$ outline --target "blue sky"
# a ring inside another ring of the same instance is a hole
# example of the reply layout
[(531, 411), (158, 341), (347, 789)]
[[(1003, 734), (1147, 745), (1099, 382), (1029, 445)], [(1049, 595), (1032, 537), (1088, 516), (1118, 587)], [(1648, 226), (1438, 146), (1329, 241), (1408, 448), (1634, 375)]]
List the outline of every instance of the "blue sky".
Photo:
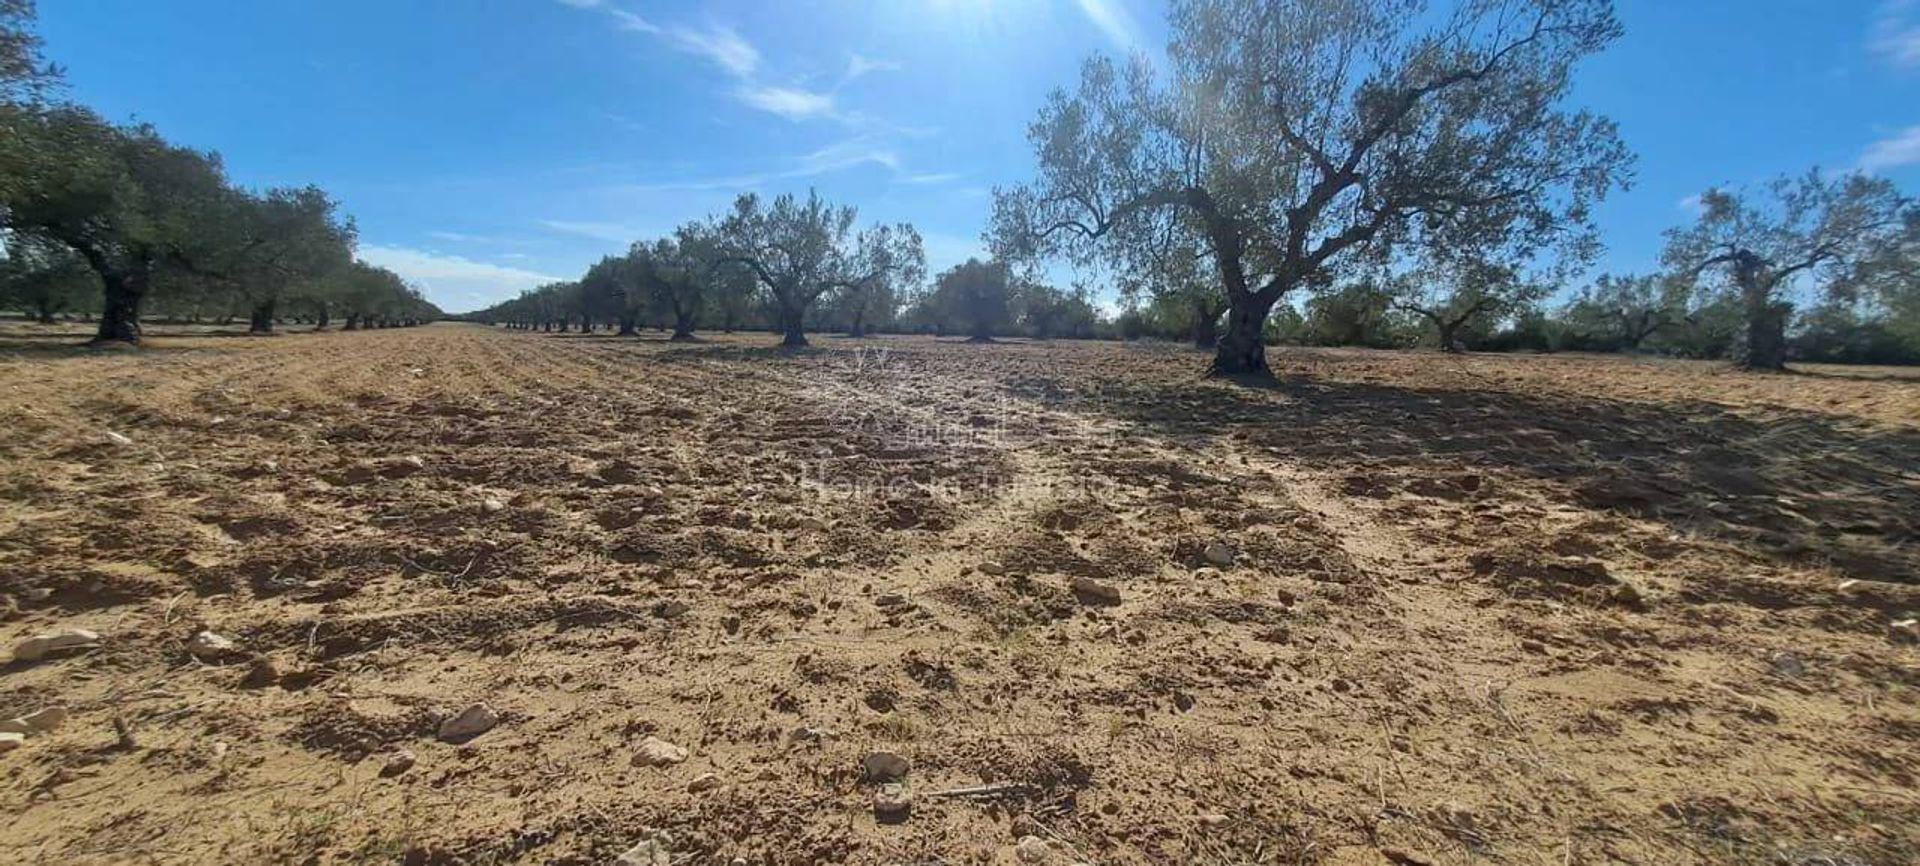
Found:
[[(49, 55), (67, 67), (71, 96), (115, 118), (150, 120), (176, 141), (221, 151), (235, 180), (254, 186), (316, 182), (339, 195), (360, 224), (362, 256), (426, 285), (430, 297), (451, 311), (475, 308), (549, 279), (571, 278), (600, 256), (726, 206), (739, 190), (820, 192), (860, 207), (862, 220), (912, 221), (926, 236), (930, 267), (944, 268), (976, 252), (993, 185), (1023, 181), (1033, 169), (1023, 132), (1049, 88), (1070, 84), (1084, 55), (1164, 44), (1164, 8), (1155, 0), (334, 0), (327, 2), (56, 0), (39, 4)], [(1813, 166), (1872, 169), (1920, 193), (1920, 0), (1618, 0), (1627, 36), (1580, 71), (1575, 101), (1615, 118), (1638, 157), (1636, 185), (1599, 210), (1610, 271), (1652, 269), (1664, 229), (1689, 218), (1688, 198), (1712, 184), (1746, 184)]]

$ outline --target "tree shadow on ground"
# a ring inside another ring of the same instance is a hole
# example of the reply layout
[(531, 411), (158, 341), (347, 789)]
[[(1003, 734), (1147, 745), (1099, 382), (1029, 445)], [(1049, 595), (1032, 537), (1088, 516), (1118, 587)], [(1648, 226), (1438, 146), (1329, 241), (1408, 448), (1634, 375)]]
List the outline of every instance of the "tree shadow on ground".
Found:
[(1400, 491), (1451, 498), (1448, 479), (1531, 478), (1578, 506), (1661, 520), (1678, 530), (1732, 542), (1765, 558), (1786, 562), (1827, 563), (1850, 577), (1920, 586), (1920, 431), (1801, 411), (1758, 409), (1745, 413), (1702, 401), (1657, 405), (1591, 397), (1478, 390), (1435, 390), (1293, 378), (1259, 383), (1125, 380), (1105, 377), (1073, 386), (1046, 377), (1024, 377), (1006, 383), (1016, 394), (1061, 403), (1060, 408), (1102, 414), (1174, 437), (1238, 437), (1275, 457), (1345, 474), (1345, 493), (1388, 497)]

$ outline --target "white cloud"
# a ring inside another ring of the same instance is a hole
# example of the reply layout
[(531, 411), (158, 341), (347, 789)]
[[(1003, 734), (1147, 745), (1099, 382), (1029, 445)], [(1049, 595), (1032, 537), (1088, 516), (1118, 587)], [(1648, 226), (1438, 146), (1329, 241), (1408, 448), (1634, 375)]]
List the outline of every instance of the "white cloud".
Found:
[(874, 72), (898, 71), (903, 67), (899, 62), (866, 57), (855, 53), (850, 55), (847, 69), (840, 83), (844, 84)]
[(1859, 167), (1866, 171), (1877, 171), (1920, 163), (1920, 126), (1913, 126), (1884, 139), (1871, 143), (1859, 159)]
[(604, 5), (604, 0), (557, 0), (563, 5), (579, 9), (590, 9), (599, 8)]
[(363, 243), (358, 250), (358, 258), (370, 264), (390, 269), (409, 281), (420, 284), (432, 301), (449, 310), (475, 309), (509, 297), (520, 291), (563, 279), (529, 270), (477, 261), (463, 257), (407, 248)]
[(610, 241), (625, 244), (642, 238), (648, 235), (648, 231), (642, 228), (611, 222), (554, 220), (540, 220), (540, 225), (554, 231), (599, 240)]
[(1123, 49), (1131, 49), (1139, 44), (1139, 29), (1131, 14), (1123, 6), (1123, 0), (1077, 0), (1077, 4), (1084, 15), (1117, 46)]
[(1702, 213), (1704, 209), (1701, 195), (1697, 194), (1693, 194), (1685, 197), (1676, 202), (1676, 208), (1695, 214)]
[(1920, 65), (1920, 5), (1913, 0), (1886, 0), (1876, 13), (1871, 44), (1873, 51), (1896, 65), (1907, 66)]
[(698, 178), (626, 185), (618, 188), (620, 192), (637, 193), (668, 191), (743, 191), (774, 181), (813, 177), (868, 164), (878, 165), (897, 173), (902, 169), (902, 160), (897, 152), (876, 142), (872, 137), (860, 136), (830, 145), (794, 159), (791, 166), (785, 169), (710, 178)]
[(751, 77), (757, 70), (761, 59), (758, 50), (729, 27), (714, 26), (702, 31), (685, 28), (673, 28), (667, 32), (668, 37), (682, 49), (704, 57), (718, 65), (732, 75), (744, 79)]
[(735, 91), (735, 95), (743, 104), (793, 120), (800, 120), (833, 115), (835, 106), (831, 95), (789, 87), (770, 85), (744, 84)]
[(900, 183), (920, 185), (945, 184), (960, 179), (962, 175), (955, 173), (931, 172), (910, 175), (900, 179)]

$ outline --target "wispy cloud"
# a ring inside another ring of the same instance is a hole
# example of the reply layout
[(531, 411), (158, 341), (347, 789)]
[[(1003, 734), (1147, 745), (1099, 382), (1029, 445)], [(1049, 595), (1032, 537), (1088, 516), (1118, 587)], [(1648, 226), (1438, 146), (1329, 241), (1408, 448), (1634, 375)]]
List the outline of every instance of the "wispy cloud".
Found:
[(423, 287), (431, 301), (451, 310), (474, 309), (511, 296), (519, 291), (563, 279), (535, 271), (478, 261), (464, 257), (416, 249), (375, 244), (362, 244), (358, 249), (358, 258), (367, 263), (390, 269), (402, 277)]
[(554, 231), (599, 240), (621, 243), (628, 243), (650, 235), (647, 229), (618, 223), (594, 221), (540, 220), (539, 225)]
[(1693, 194), (1685, 197), (1676, 202), (1676, 208), (1696, 215), (1703, 212), (1703, 203), (1702, 196), (1698, 194)]
[(902, 168), (902, 160), (897, 152), (869, 136), (857, 136), (794, 158), (788, 167), (782, 169), (714, 177), (631, 184), (617, 187), (616, 191), (634, 193), (669, 191), (744, 191), (776, 181), (800, 179), (828, 174), (864, 165), (877, 165), (897, 174)]
[(1920, 126), (1911, 126), (1889, 137), (1872, 143), (1865, 149), (1858, 162), (1859, 168), (1865, 171), (1880, 171), (1903, 166), (1920, 164)]
[(1140, 44), (1139, 28), (1133, 17), (1123, 4), (1124, 0), (1076, 0), (1081, 12), (1111, 41), (1118, 47), (1129, 50)]
[(938, 172), (913, 174), (899, 179), (899, 182), (907, 184), (926, 185), (949, 183), (960, 179), (961, 175), (956, 173)]
[(665, 33), (674, 44), (691, 53), (704, 57), (735, 77), (746, 79), (752, 77), (759, 68), (761, 57), (757, 49), (732, 29), (716, 25), (701, 31), (678, 27), (668, 29)]
[(734, 94), (743, 104), (793, 120), (801, 120), (832, 115), (835, 111), (834, 99), (830, 94), (818, 93), (791, 87), (746, 83), (737, 89)]
[(848, 65), (841, 81), (843, 85), (871, 73), (880, 72), (897, 71), (903, 68), (901, 64), (893, 61), (866, 57), (857, 53), (850, 55)]
[(1881, 4), (1875, 16), (1871, 46), (1874, 52), (1896, 65), (1905, 66), (1920, 65), (1920, 4), (1912, 0), (1887, 0)]

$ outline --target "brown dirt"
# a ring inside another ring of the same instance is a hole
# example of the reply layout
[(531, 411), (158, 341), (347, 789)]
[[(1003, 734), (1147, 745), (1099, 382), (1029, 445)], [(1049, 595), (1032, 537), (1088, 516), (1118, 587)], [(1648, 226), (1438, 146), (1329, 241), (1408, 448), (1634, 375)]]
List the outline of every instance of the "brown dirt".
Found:
[[(0, 669), (0, 719), (60, 704), (73, 718), (0, 759), (0, 862), (600, 863), (662, 830), (678, 863), (1013, 863), (1019, 836), (1047, 838), (1059, 863), (1630, 863), (1907, 864), (1920, 860), (1920, 650), (1892, 639), (1888, 625), (1920, 608), (1920, 378), (1894, 371), (1819, 369), (1788, 377), (1733, 374), (1703, 363), (1283, 350), (1272, 387), (1199, 380), (1194, 352), (1141, 346), (819, 339), (816, 350), (781, 353), (762, 335), (687, 344), (440, 327), (266, 339), (177, 338), (136, 354), (33, 345), (0, 357), (0, 642), (73, 625), (102, 633), (99, 649)], [(913, 812), (902, 824), (876, 824), (860, 759), (880, 748), (909, 757)], [(436, 740), (436, 718), (479, 700), (499, 710), (501, 725), (462, 746)], [(185, 650), (201, 626), (238, 640), (243, 655), (209, 665)], [(687, 748), (690, 759), (662, 768), (631, 760), (649, 735)], [(1076, 576), (1119, 588), (1118, 605), (1075, 596)], [(932, 795), (982, 784), (1008, 786), (990, 800)], [(418, 757), (406, 773), (380, 773), (401, 748)], [(285, 676), (270, 685), (248, 675), (260, 657)], [(1239, 552), (1226, 568), (1206, 561), (1216, 541)]]

